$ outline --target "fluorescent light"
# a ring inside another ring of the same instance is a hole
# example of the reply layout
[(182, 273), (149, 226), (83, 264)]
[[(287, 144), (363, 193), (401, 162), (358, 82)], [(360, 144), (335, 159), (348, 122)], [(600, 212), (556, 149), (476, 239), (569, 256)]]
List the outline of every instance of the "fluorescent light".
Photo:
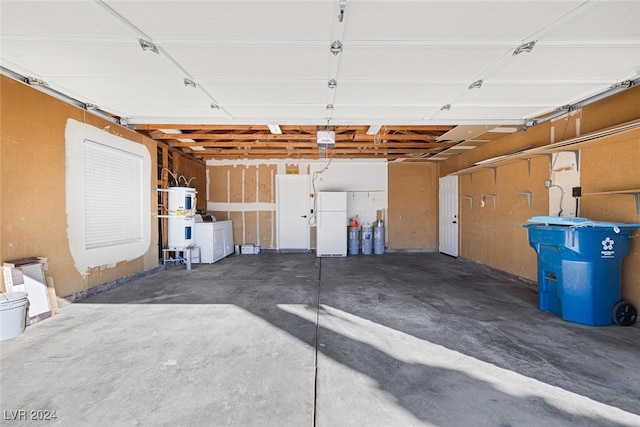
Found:
[(435, 157), (429, 157), (428, 160), (446, 160), (449, 158), (447, 157), (437, 157), (433, 156)]
[(374, 135), (378, 133), (380, 130), (382, 126), (383, 125), (371, 125), (367, 131), (366, 130), (366, 134), (370, 135)]
[(464, 145), (460, 146), (454, 146), (448, 149), (453, 150), (466, 150), (476, 148), (476, 146), (470, 145)]
[(491, 129), (487, 132), (498, 133), (512, 133), (517, 132), (518, 129), (514, 127), (498, 127)]
[(190, 148), (195, 151), (201, 151), (206, 150), (201, 146), (191, 146)]
[(279, 125), (267, 125), (269, 129), (272, 134), (282, 134), (282, 131)]

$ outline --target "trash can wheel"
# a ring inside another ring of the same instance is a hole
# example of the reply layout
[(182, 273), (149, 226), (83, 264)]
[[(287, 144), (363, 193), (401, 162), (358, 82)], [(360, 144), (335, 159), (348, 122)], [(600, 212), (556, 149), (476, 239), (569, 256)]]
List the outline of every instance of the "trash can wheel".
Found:
[(616, 303), (613, 309), (613, 320), (615, 324), (622, 326), (629, 326), (634, 324), (637, 319), (637, 311), (635, 307), (630, 303), (625, 301), (620, 301)]

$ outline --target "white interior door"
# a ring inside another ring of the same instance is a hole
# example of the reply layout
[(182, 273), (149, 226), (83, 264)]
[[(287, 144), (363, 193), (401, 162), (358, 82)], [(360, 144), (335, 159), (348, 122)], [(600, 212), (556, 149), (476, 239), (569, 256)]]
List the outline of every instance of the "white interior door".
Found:
[(452, 175), (440, 178), (439, 183), (439, 252), (458, 257), (458, 176)]
[(277, 221), (277, 249), (310, 250), (309, 233), (309, 188), (308, 175), (276, 175), (276, 199)]

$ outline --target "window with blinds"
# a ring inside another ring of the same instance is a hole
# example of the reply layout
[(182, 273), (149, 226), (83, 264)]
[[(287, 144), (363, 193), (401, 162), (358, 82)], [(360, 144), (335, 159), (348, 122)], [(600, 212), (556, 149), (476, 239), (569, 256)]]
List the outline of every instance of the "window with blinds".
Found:
[(86, 139), (83, 144), (84, 154), (84, 205), (85, 249), (103, 248), (138, 242), (143, 240), (143, 158), (139, 155)]

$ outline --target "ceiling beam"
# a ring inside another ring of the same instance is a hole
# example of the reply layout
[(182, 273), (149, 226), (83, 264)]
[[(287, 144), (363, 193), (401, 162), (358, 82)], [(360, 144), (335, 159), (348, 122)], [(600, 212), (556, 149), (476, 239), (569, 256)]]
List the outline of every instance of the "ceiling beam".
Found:
[[(263, 141), (316, 141), (318, 135), (314, 134), (295, 134), (285, 133), (281, 134), (259, 133), (237, 134), (239, 133), (212, 134), (206, 133), (154, 134), (149, 135), (153, 140), (165, 140), (190, 139), (198, 141), (247, 141), (249, 142), (258, 140)], [(336, 133), (335, 138), (336, 141), (377, 141), (384, 140), (407, 141), (435, 141), (439, 135), (415, 134), (398, 134), (368, 135), (364, 133), (346, 134), (347, 133), (340, 134)]]
[[(264, 148), (312, 148), (318, 145), (314, 142), (265, 142), (263, 141), (245, 142), (219, 141), (217, 142), (176, 142), (174, 147), (194, 147), (217, 148), (234, 148), (239, 147), (259, 149)], [(414, 148), (418, 149), (431, 148), (440, 150), (444, 150), (453, 147), (456, 143), (417, 142), (389, 142), (376, 144), (372, 142), (367, 143), (359, 142), (336, 142), (335, 148), (403, 148), (410, 149)]]

